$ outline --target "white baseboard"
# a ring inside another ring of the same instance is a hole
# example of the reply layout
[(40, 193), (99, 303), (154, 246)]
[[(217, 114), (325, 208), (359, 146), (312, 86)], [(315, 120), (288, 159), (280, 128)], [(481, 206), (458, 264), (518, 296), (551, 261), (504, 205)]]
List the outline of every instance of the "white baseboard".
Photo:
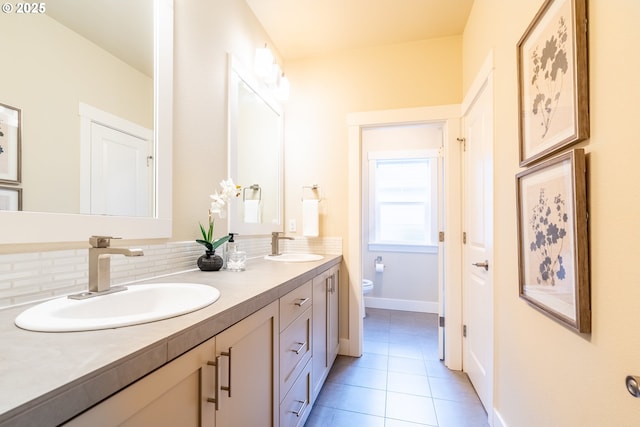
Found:
[(430, 313), (438, 313), (438, 302), (424, 301), (408, 300), (384, 298), (368, 297), (364, 297), (365, 307), (387, 309), (404, 311), (408, 311)]
[(498, 409), (493, 408), (493, 420), (492, 427), (507, 427), (507, 425), (497, 410)]

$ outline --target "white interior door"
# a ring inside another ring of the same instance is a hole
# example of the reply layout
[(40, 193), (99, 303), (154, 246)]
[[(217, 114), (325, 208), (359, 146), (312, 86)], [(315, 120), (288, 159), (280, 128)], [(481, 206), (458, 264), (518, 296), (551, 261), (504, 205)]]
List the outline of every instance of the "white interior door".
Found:
[(445, 311), (445, 270), (445, 256), (444, 235), (445, 225), (444, 194), (444, 145), (439, 148), (438, 163), (438, 173), (437, 171), (438, 183), (437, 187), (438, 195), (438, 228), (439, 232), (438, 239), (438, 317), (439, 321), (438, 328), (438, 353), (440, 361), (445, 359), (445, 331), (444, 327)]
[(488, 413), (492, 414), (493, 374), (493, 237), (493, 87), (491, 74), (464, 115), (465, 150), (464, 155), (464, 208), (463, 220), (466, 242), (463, 247), (463, 367), (467, 373)]
[(149, 216), (153, 215), (152, 204), (153, 162), (151, 156), (151, 142), (116, 129), (91, 122), (91, 214), (97, 214), (131, 216)]

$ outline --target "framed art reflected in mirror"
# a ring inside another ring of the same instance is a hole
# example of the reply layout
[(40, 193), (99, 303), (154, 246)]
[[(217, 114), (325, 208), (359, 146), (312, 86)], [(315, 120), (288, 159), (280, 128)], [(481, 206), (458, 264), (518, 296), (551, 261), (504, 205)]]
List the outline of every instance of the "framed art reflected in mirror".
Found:
[(16, 187), (10, 187), (0, 186), (0, 210), (11, 211), (22, 211), (22, 188)]
[(16, 184), (20, 183), (21, 177), (21, 110), (5, 104), (0, 103), (0, 183), (12, 184)]

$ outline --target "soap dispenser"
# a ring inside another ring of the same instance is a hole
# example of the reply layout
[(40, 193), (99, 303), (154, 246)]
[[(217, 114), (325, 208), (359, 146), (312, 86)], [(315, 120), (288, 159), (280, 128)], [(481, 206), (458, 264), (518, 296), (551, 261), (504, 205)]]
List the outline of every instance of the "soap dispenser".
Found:
[(234, 233), (230, 233), (230, 238), (227, 243), (226, 264), (226, 269), (229, 271), (245, 271), (247, 257), (246, 252), (239, 250), (238, 244), (234, 239)]
[(223, 265), (222, 269), (227, 269), (227, 265), (228, 253), (230, 249), (234, 244), (235, 246), (234, 236), (238, 233), (229, 233), (228, 235), (228, 239), (224, 244), (221, 249), (222, 249), (222, 253), (221, 256), (223, 260)]

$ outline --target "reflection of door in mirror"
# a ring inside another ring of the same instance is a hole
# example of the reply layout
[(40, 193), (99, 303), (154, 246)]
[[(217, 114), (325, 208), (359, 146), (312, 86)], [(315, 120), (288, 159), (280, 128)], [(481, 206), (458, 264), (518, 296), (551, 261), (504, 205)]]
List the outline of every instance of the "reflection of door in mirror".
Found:
[(152, 168), (148, 160), (154, 157), (148, 154), (151, 141), (141, 139), (116, 129), (110, 128), (97, 123), (92, 123), (91, 131), (91, 214), (100, 214), (130, 216), (151, 216), (150, 192), (149, 188), (152, 176)]
[(154, 155), (153, 131), (142, 127), (110, 114), (80, 103), (81, 137), (81, 174), (81, 213), (128, 216), (153, 216), (153, 195)]

